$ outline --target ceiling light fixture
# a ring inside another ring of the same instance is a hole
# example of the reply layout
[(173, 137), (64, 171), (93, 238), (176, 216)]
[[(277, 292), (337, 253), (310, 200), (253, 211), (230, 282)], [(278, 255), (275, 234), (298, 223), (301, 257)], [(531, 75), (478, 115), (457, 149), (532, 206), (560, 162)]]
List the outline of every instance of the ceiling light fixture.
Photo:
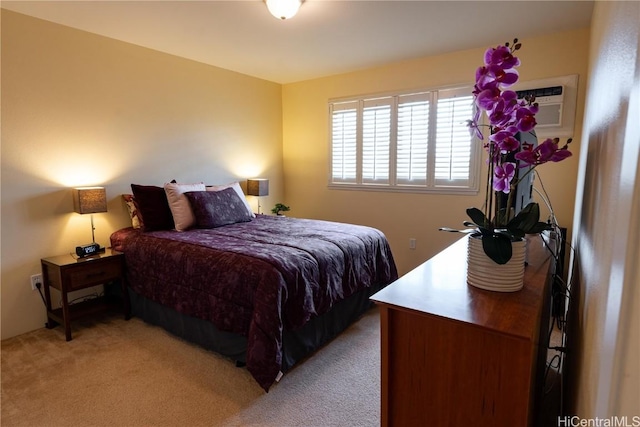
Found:
[(279, 19), (283, 20), (291, 18), (296, 15), (301, 5), (304, 0), (264, 0), (270, 13), (275, 17)]

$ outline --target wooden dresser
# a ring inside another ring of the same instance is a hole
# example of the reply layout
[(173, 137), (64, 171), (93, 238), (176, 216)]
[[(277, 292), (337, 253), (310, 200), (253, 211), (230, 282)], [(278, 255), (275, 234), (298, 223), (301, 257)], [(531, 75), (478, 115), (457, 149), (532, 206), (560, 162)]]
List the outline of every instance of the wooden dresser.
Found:
[(528, 263), (523, 290), (512, 293), (489, 292), (472, 287), (466, 284), (466, 261), (467, 237), (463, 238), (371, 297), (380, 306), (381, 320), (382, 404), (381, 413), (382, 426), (424, 426), (437, 427), (452, 426), (497, 427), (532, 426), (535, 422), (536, 407), (543, 383), (550, 302), (550, 271), (553, 259), (540, 238), (536, 236), (528, 239)]

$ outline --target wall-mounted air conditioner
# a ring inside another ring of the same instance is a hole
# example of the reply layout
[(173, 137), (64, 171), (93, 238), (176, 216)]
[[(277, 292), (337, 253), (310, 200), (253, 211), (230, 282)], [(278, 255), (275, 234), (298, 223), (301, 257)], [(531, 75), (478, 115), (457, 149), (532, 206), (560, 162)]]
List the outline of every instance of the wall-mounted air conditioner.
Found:
[(573, 137), (576, 109), (578, 75), (573, 75), (518, 83), (509, 89), (516, 91), (520, 100), (529, 95), (534, 95), (539, 108), (536, 118), (537, 123), (536, 130), (537, 137)]

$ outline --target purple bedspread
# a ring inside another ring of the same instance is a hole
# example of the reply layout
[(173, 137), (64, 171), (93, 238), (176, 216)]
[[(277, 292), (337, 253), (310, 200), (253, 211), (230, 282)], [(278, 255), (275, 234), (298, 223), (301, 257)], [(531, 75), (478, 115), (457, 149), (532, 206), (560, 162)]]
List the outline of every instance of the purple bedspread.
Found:
[(261, 386), (266, 390), (272, 385), (281, 369), (283, 328), (295, 330), (314, 316), (323, 314), (336, 303), (363, 289), (375, 284), (388, 284), (397, 278), (397, 271), (389, 245), (383, 233), (370, 227), (322, 221), (260, 215), (251, 222), (235, 224), (213, 229), (195, 229), (184, 232), (170, 231), (141, 232), (130, 227), (114, 232), (111, 237), (112, 248), (125, 253), (128, 284), (138, 294), (190, 316), (211, 321), (218, 329), (247, 336), (247, 368)]

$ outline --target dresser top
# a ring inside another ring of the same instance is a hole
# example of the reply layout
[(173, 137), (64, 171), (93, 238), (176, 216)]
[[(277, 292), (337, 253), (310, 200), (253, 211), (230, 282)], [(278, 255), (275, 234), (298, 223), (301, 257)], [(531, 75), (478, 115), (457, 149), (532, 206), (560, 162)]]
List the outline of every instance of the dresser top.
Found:
[(545, 289), (552, 257), (539, 236), (530, 236), (527, 241), (528, 263), (525, 269), (524, 286), (521, 290), (514, 292), (498, 292), (482, 290), (469, 285), (466, 281), (467, 265), (466, 258), (468, 237), (465, 236), (429, 260), (420, 265), (371, 297), (376, 303), (425, 315), (436, 316), (470, 324), (527, 339), (536, 340), (538, 335), (537, 321), (532, 322), (541, 311), (540, 307), (544, 302)]

